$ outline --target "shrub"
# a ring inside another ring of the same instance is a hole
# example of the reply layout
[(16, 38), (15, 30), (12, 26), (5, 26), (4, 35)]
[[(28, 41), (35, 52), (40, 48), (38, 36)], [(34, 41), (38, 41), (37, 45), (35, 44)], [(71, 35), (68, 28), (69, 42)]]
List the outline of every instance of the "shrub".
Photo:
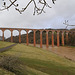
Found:
[(8, 56), (2, 56), (4, 55), (0, 56), (0, 67), (1, 67), (9, 71), (13, 72), (17, 75), (27, 75), (25, 71), (26, 69), (22, 64), (22, 63), (19, 59), (18, 57)]

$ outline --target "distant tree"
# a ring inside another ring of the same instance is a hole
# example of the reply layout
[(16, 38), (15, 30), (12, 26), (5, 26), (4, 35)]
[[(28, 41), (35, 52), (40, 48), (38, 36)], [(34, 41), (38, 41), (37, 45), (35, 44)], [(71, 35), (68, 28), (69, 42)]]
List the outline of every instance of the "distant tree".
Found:
[[(41, 3), (42, 7), (39, 8), (37, 4), (36, 0), (29, 0), (29, 4), (28, 2), (27, 5), (20, 10), (18, 7), (20, 4), (17, 4), (17, 1), (19, 0), (7, 0), (10, 2), (9, 6), (6, 1), (6, 0), (2, 0), (3, 2), (3, 8), (0, 9), (0, 11), (6, 10), (7, 8), (7, 10), (13, 5), (17, 11), (18, 11), (21, 15), (23, 11), (24, 12), (33, 1), (34, 7), (34, 11), (33, 15), (35, 15), (36, 12), (38, 15), (42, 13), (43, 11), (45, 14), (44, 8), (47, 7), (51, 8), (51, 7), (47, 2), (47, 0), (37, 0), (40, 5)], [(53, 2), (54, 5), (56, 0), (50, 0)]]

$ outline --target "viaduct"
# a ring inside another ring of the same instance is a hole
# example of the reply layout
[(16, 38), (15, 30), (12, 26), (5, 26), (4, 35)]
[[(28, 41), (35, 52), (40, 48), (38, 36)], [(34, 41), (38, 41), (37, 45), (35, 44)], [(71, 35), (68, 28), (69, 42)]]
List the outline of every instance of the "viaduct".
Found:
[[(29, 45), (28, 33), (30, 29), (31, 30), (35, 33), (33, 35), (35, 36), (33, 38), (34, 42), (34, 46), (36, 46), (36, 36), (35, 38), (36, 31), (40, 31), (40, 36), (39, 34), (40, 38), (40, 48), (42, 48), (42, 32), (45, 31), (46, 31), (46, 47), (47, 49), (49, 45), (48, 38), (49, 35), (48, 34), (50, 31), (52, 33), (51, 38), (52, 36), (52, 48), (54, 45), (54, 32), (58, 33), (57, 34), (57, 44), (58, 48), (60, 45), (59, 34), (61, 31), (62, 37), (62, 44), (64, 47), (64, 33), (66, 33), (66, 43), (68, 40), (68, 35), (70, 31), (68, 30), (55, 30), (41, 29), (31, 29), (17, 28), (0, 28), (1, 31), (2, 29), (2, 37), (4, 42), (4, 31), (6, 30), (10, 30), (11, 34), (11, 42), (13, 42), (13, 31), (16, 30), (19, 32), (19, 43), (21, 43), (21, 31), (24, 30), (26, 31), (26, 36), (27, 34), (26, 39), (26, 44)], [(75, 34), (75, 31), (74, 32)]]

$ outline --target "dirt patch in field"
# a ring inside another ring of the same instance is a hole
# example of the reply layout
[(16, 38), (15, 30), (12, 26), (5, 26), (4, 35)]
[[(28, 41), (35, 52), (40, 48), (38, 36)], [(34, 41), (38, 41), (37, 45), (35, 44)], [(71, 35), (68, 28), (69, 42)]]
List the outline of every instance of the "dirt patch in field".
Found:
[(47, 49), (61, 56), (63, 56), (68, 59), (71, 60), (75, 61), (75, 48), (71, 47), (53, 47), (55, 48), (51, 48)]
[[(49, 48), (46, 48), (46, 45), (41, 46), (44, 48), (42, 49), (45, 49), (57, 54), (58, 55), (62, 56), (70, 60), (75, 61), (75, 47), (63, 46), (58, 46), (60, 47), (54, 46), (55, 47), (49, 46)], [(35, 46), (40, 48), (40, 45), (39, 44), (35, 44), (37, 45)], [(33, 46), (33, 44), (31, 44), (29, 45)]]

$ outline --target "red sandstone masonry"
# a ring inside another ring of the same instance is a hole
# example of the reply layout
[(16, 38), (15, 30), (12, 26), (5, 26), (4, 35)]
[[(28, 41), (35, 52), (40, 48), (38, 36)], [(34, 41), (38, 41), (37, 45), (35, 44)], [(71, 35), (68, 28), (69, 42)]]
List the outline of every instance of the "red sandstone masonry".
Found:
[(27, 45), (29, 45), (28, 33), (30, 29), (31, 30), (34, 32), (34, 38), (33, 36), (34, 42), (34, 46), (36, 46), (36, 39), (35, 34), (36, 36), (36, 31), (40, 30), (38, 31), (40, 31), (40, 36), (39, 34), (40, 38), (40, 48), (42, 48), (42, 32), (45, 31), (46, 31), (46, 47), (47, 49), (49, 45), (48, 38), (48, 32), (51, 31), (52, 33), (52, 48), (54, 45), (54, 32), (57, 32), (57, 44), (58, 48), (60, 45), (59, 36), (59, 32), (62, 32), (62, 45), (64, 45), (64, 32), (66, 32), (66, 42), (68, 42), (68, 36), (69, 30), (54, 30), (40, 29), (31, 29), (17, 28), (0, 28), (1, 31), (2, 29), (3, 42), (4, 40), (4, 31), (6, 30), (10, 30), (11, 32), (11, 42), (13, 42), (13, 32), (14, 30), (18, 30), (19, 32), (19, 43), (21, 43), (21, 31), (24, 30), (27, 32), (27, 37), (26, 42), (27, 40)]

